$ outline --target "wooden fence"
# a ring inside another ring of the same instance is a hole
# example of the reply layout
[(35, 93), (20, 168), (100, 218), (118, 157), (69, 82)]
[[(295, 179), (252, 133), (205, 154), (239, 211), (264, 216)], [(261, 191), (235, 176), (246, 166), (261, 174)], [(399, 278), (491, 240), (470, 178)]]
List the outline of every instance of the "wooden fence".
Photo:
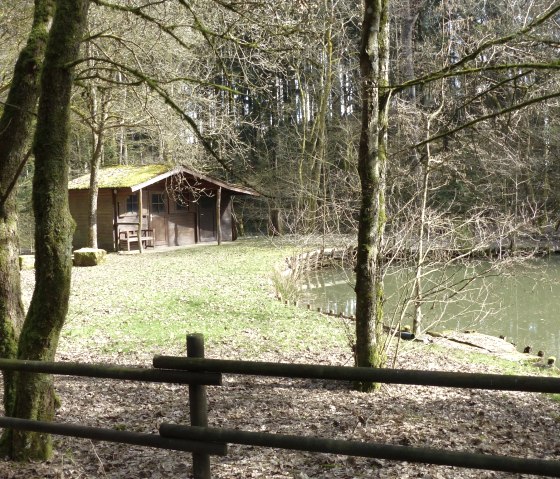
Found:
[(222, 374), (255, 375), (292, 378), (309, 378), (322, 380), (361, 381), (459, 388), (560, 393), (560, 378), (407, 370), (359, 368), (351, 367), (204, 359), (204, 344), (202, 335), (195, 334), (187, 336), (187, 357), (156, 356), (153, 360), (153, 368), (130, 368), (72, 363), (53, 363), (0, 359), (0, 370), (5, 370), (72, 375), (140, 381), (170, 382), (189, 385), (189, 409), (191, 426), (161, 423), (158, 435), (65, 424), (34, 421), (5, 417), (0, 418), (0, 427), (11, 428), (191, 452), (193, 456), (193, 475), (195, 479), (210, 479), (210, 455), (227, 455), (227, 443), (364, 457), (517, 473), (523, 473), (560, 478), (560, 461), (501, 456), (418, 447), (401, 446), (313, 437), (243, 431), (208, 427), (206, 385), (220, 386)]

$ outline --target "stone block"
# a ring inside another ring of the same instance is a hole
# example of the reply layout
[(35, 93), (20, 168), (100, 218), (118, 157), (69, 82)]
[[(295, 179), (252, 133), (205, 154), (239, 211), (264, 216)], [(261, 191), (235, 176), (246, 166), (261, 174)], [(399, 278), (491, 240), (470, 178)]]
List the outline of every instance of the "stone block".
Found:
[(89, 248), (83, 248), (74, 251), (73, 266), (80, 267), (95, 266), (105, 262), (107, 251), (102, 249)]
[(34, 269), (35, 262), (35, 258), (34, 255), (20, 255), (19, 258), (19, 264), (20, 270)]

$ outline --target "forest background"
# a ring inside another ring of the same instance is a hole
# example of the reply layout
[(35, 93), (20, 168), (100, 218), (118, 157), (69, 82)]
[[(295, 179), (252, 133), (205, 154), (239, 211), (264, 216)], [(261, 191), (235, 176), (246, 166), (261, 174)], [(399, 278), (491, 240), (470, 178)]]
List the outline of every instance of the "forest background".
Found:
[[(89, 13), (88, 40), (84, 45), (72, 102), (71, 177), (88, 172), (93, 159), (103, 165), (160, 163), (185, 164), (229, 180), (246, 183), (267, 194), (260, 203), (237, 204), (237, 220), (241, 232), (266, 232), (271, 210), (283, 232), (312, 233), (355, 233), (360, 197), (357, 165), (361, 107), (359, 56), (362, 2), (346, 0), (326, 0), (310, 2), (189, 2), (186, 9), (178, 2), (155, 2), (133, 12), (127, 1), (110, 9), (95, 1)], [(389, 80), (391, 86), (405, 85), (390, 99), (387, 182), (387, 233), (393, 239), (419, 230), (419, 221), (430, 236), (448, 237), (450, 241), (464, 241), (478, 236), (513, 239), (516, 231), (542, 232), (558, 223), (559, 193), (554, 186), (558, 179), (558, 80), (556, 72), (558, 53), (558, 26), (555, 17), (526, 33), (489, 47), (470, 61), (467, 74), (432, 74), (453, 65), (490, 40), (517, 33), (551, 8), (549, 2), (408, 0), (391, 2)], [(0, 92), (8, 89), (14, 61), (26, 37), (32, 12), (32, 1), (2, 5)], [(29, 160), (23, 172), (20, 193), (20, 233), (22, 249), (32, 249), (32, 217), (29, 199), (33, 161)]]

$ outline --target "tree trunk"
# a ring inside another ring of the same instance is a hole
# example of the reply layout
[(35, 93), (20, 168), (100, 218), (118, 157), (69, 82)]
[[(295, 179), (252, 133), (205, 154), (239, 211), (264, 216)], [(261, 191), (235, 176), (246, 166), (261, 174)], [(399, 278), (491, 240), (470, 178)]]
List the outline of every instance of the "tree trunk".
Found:
[(90, 164), (89, 212), (88, 229), (88, 246), (94, 248), (98, 248), (97, 227), (98, 180), (98, 177), (104, 150), (105, 125), (107, 117), (107, 104), (104, 91), (99, 95), (96, 85), (91, 85), (89, 89), (89, 93), (91, 104), (90, 111), (92, 119), (91, 132), (92, 130), (92, 154)]
[[(327, 132), (327, 122), (329, 115), (332, 111), (332, 107), (329, 103), (332, 94), (334, 73), (333, 66), (335, 62), (333, 50), (333, 5), (331, 0), (324, 0), (321, 12), (324, 16), (324, 35), (320, 46), (323, 59), (317, 94), (312, 90), (305, 87), (300, 90), (302, 109), (302, 128), (301, 151), (298, 163), (298, 173), (299, 189), (298, 208), (302, 221), (301, 225), (303, 233), (312, 233), (317, 230), (322, 192), (322, 178), (325, 170), (328, 166), (326, 158)], [(301, 77), (298, 76), (298, 85), (305, 85), (305, 74)], [(317, 109), (306, 106), (313, 100), (317, 100)], [(312, 125), (308, 133), (308, 124)]]
[[(36, 251), (36, 283), (29, 311), (22, 329), (18, 347), (18, 359), (54, 360), (60, 332), (66, 316), (70, 290), (72, 233), (74, 226), (68, 207), (68, 166), (69, 108), (73, 77), (72, 65), (78, 58), (80, 45), (87, 18), (89, 0), (56, 0), (56, 9), (47, 47), (41, 81), (41, 92), (34, 146), (35, 160), (35, 172), (33, 182), (33, 207), (36, 223), (35, 229)], [(51, 375), (22, 373), (18, 376), (14, 412), (15, 417), (50, 421), (54, 417), (55, 397)], [(49, 435), (13, 430), (12, 456), (17, 459), (46, 459), (51, 455), (52, 447)]]
[(220, 246), (222, 242), (222, 234), (221, 211), (222, 188), (218, 187), (216, 194), (216, 226), (217, 242)]
[[(416, 262), (416, 270), (413, 293), (415, 313), (412, 332), (416, 335), (420, 335), (422, 332), (423, 312), (422, 314), (423, 294), (423, 285), (422, 281), (424, 273), (423, 269), (425, 260), (428, 253), (428, 245), (426, 245), (426, 230), (429, 226), (426, 217), (428, 202), (428, 197), (432, 158), (431, 147), (431, 142), (426, 143), (426, 153), (425, 160), (421, 163), (422, 171), (422, 182), (420, 204), (420, 220), (418, 234), (418, 244)], [(440, 106), (437, 110), (429, 115), (426, 124), (426, 139), (430, 138), (432, 121), (442, 112), (444, 103), (442, 98)]]
[[(386, 356), (383, 344), (383, 303), (384, 299), (382, 247), (385, 223), (385, 181), (387, 146), (387, 113), (389, 94), (384, 88), (388, 83), (388, 0), (364, 0), (364, 15), (360, 53), (360, 64), (362, 83), (362, 107), (361, 130), (358, 165), (361, 188), (361, 201), (358, 232), (358, 246), (356, 272), (356, 367), (381, 367), (385, 364)], [(377, 387), (372, 383), (361, 383), (356, 386), (363, 391), (371, 391)]]
[[(419, 15), (417, 8), (411, 8), (411, 0), (407, 0), (403, 5), (404, 11), (401, 30), (403, 62), (403, 80), (405, 81), (413, 79), (415, 75), (414, 66), (414, 42), (413, 40), (414, 28)], [(405, 97), (412, 103), (416, 103), (416, 87), (413, 85), (406, 89), (404, 93)]]
[[(414, 307), (415, 312), (412, 331), (416, 335), (420, 335), (422, 327), (423, 317), (422, 309), (423, 299), (423, 282), (422, 284), (424, 262), (426, 254), (425, 247), (425, 231), (427, 227), (426, 216), (428, 193), (430, 174), (430, 144), (428, 143), (426, 147), (427, 155), (425, 162), (421, 165), (422, 169), (422, 177), (420, 205), (420, 215), (418, 231), (418, 244), (416, 256), (416, 270), (413, 289)], [(428, 133), (430, 130), (430, 120), (428, 120)]]
[[(21, 289), (18, 259), (19, 255), (19, 242), (17, 228), (16, 187), (17, 179), (28, 156), (25, 153), (30, 137), (33, 118), (39, 93), (39, 72), (44, 56), (47, 41), (49, 24), (53, 13), (54, 0), (35, 0), (34, 18), (26, 46), (21, 52), (15, 66), (10, 90), (0, 120), (0, 356), (4, 358), (15, 358), (17, 353), (17, 341), (24, 318), (24, 310), (21, 298)], [(15, 386), (13, 373), (4, 372), (4, 408), (7, 415), (12, 414)], [(9, 439), (2, 439), (3, 448), (8, 444)]]
[[(319, 217), (319, 200), (321, 196), (321, 179), (327, 164), (326, 158), (327, 126), (327, 118), (329, 114), (329, 101), (332, 91), (333, 69), (333, 54), (332, 21), (330, 15), (332, 11), (332, 3), (324, 1), (325, 15), (329, 15), (328, 19), (325, 26), (325, 31), (323, 49), (325, 57), (321, 79), (321, 95), (319, 99), (319, 106), (311, 134), (312, 140), (310, 151), (310, 173), (307, 186), (308, 190), (307, 212), (308, 216), (306, 223), (305, 233), (311, 233), (316, 231)], [(325, 234), (324, 229), (321, 233)]]
[(143, 189), (139, 189), (137, 195), (138, 193), (138, 233), (137, 231), (138, 237), (138, 245), (139, 253), (142, 254), (143, 252), (143, 247), (141, 237), (143, 226)]
[(93, 153), (90, 164), (90, 175), (89, 204), (88, 233), (88, 247), (97, 249), (98, 245), (97, 224), (98, 182), (99, 170), (101, 162), (101, 148), (96, 148), (101, 146), (101, 140), (99, 139), (99, 135), (93, 135), (94, 141), (97, 143)]

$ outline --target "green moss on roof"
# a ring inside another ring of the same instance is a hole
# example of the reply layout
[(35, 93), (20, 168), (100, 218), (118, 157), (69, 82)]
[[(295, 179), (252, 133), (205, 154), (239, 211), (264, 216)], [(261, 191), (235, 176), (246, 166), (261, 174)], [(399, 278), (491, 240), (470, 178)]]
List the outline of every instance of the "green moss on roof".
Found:
[[(101, 168), (99, 172), (99, 188), (121, 188), (132, 187), (150, 180), (173, 169), (169, 165), (154, 164), (140, 166), (130, 165), (114, 166)], [(69, 181), (69, 189), (89, 189), (90, 175), (89, 173)]]

